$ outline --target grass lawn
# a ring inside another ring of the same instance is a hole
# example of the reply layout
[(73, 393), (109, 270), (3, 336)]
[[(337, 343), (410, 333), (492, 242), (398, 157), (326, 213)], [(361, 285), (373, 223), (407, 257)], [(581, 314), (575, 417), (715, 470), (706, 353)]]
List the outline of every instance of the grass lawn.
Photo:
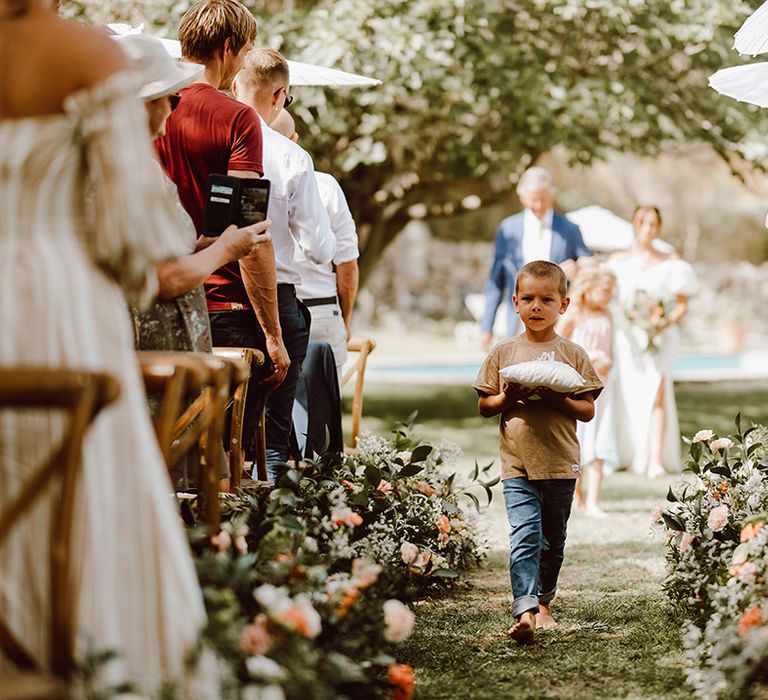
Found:
[[(659, 586), (664, 574), (663, 545), (650, 531), (650, 511), (654, 502), (662, 499), (673, 478), (653, 481), (621, 472), (605, 480), (603, 506), (611, 516), (604, 520), (593, 520), (577, 514), (571, 518), (565, 564), (553, 610), (560, 627), (539, 634), (534, 645), (522, 649), (504, 635), (511, 622), (506, 554), (506, 522), (498, 488), (491, 506), (483, 512), (493, 547), (484, 566), (464, 579), (457, 591), (446, 597), (416, 603), (417, 624), (412, 638), (403, 644), (398, 658), (414, 666), (417, 682), (415, 698), (455, 700), (561, 698), (572, 700), (600, 698), (687, 698), (692, 694), (684, 685), (677, 623), (671, 619)], [(443, 438), (459, 444), (465, 452), (462, 470), (476, 459), (482, 464), (496, 460), (497, 423), (477, 416), (475, 394), (468, 388), (370, 385), (366, 391), (363, 428), (384, 434), (418, 408), (418, 435), (434, 441)], [(768, 422), (768, 385), (677, 386), (681, 431), (689, 435), (704, 427), (726, 434), (732, 431), (734, 414), (740, 410), (745, 422)]]

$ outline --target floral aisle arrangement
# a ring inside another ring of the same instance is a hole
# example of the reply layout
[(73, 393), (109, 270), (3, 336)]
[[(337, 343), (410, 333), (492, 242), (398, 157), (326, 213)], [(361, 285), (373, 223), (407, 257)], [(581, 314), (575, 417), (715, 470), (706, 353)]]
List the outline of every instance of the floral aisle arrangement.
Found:
[[(368, 434), (361, 437), (356, 455), (326, 455), (287, 472), (274, 489), (251, 487), (224, 501), (224, 525), (214, 540), (215, 550), (209, 546), (209, 533), (194, 526), (191, 532), (210, 620), (204, 641), (226, 665), (222, 669), (230, 698), (393, 698), (407, 700), (414, 691), (413, 669), (396, 661), (397, 645), (410, 635), (415, 619), (407, 603), (431, 591), (451, 586), (461, 572), (481, 562), (487, 546), (478, 526), (477, 497), (471, 489), (489, 492), (495, 481), (486, 480), (487, 470), (477, 468), (463, 481), (452, 470), (460, 453), (454, 446), (419, 444), (411, 438), (409, 427), (401, 427), (390, 440)], [(192, 510), (185, 508), (186, 519), (193, 524)]]
[(768, 698), (768, 501), (768, 429), (756, 425), (742, 432), (738, 415), (735, 436), (722, 437), (709, 430), (699, 431), (690, 442), (690, 458), (686, 468), (693, 477), (669, 492), (666, 505), (655, 515), (666, 531), (668, 572), (665, 582), (666, 594), (684, 618), (683, 638), (687, 662), (686, 677), (700, 698)]

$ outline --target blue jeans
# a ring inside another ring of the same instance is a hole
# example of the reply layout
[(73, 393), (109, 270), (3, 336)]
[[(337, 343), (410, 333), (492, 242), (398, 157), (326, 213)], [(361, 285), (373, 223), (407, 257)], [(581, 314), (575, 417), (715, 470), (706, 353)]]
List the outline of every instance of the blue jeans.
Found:
[[(302, 362), (306, 354), (309, 337), (310, 316), (306, 307), (296, 297), (293, 285), (277, 284), (278, 309), (283, 341), (291, 361), (291, 365), (282, 384), (267, 396), (265, 423), (267, 468), (269, 478), (276, 481), (287, 469), (286, 461), (289, 455), (293, 403)], [(259, 380), (272, 373), (273, 367), (266, 352), (266, 339), (252, 311), (227, 311), (210, 313), (213, 342), (214, 346), (257, 348), (264, 353), (268, 361), (261, 371), (251, 379), (248, 390), (243, 428), (243, 446), (246, 459), (253, 459), (255, 434), (258, 416), (255, 410)]]
[(539, 602), (547, 604), (554, 598), (559, 574), (563, 562), (568, 520), (576, 483), (576, 479), (529, 480), (523, 477), (503, 480), (503, 490), (510, 531), (509, 537), (510, 547), (509, 562), (510, 578), (513, 597), (513, 614), (516, 618), (526, 611), (538, 612)]

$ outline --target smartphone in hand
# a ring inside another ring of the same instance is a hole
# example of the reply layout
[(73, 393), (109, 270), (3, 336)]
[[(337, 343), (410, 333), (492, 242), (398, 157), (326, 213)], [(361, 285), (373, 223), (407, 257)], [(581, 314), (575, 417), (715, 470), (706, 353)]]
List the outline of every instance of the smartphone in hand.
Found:
[(270, 182), (264, 179), (240, 178), (227, 175), (210, 173), (204, 211), (203, 234), (209, 237), (217, 237), (231, 224), (241, 227), (260, 222), (267, 218)]

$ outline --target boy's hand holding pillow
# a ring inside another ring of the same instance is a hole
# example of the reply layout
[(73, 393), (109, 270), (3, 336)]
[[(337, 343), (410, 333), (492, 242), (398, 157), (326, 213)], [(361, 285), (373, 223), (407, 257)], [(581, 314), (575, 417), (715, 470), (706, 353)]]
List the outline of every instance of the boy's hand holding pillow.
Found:
[(586, 383), (582, 376), (572, 367), (565, 363), (553, 360), (533, 360), (508, 366), (500, 370), (500, 376), (504, 381), (533, 389), (545, 387), (559, 393), (569, 393), (583, 387)]

